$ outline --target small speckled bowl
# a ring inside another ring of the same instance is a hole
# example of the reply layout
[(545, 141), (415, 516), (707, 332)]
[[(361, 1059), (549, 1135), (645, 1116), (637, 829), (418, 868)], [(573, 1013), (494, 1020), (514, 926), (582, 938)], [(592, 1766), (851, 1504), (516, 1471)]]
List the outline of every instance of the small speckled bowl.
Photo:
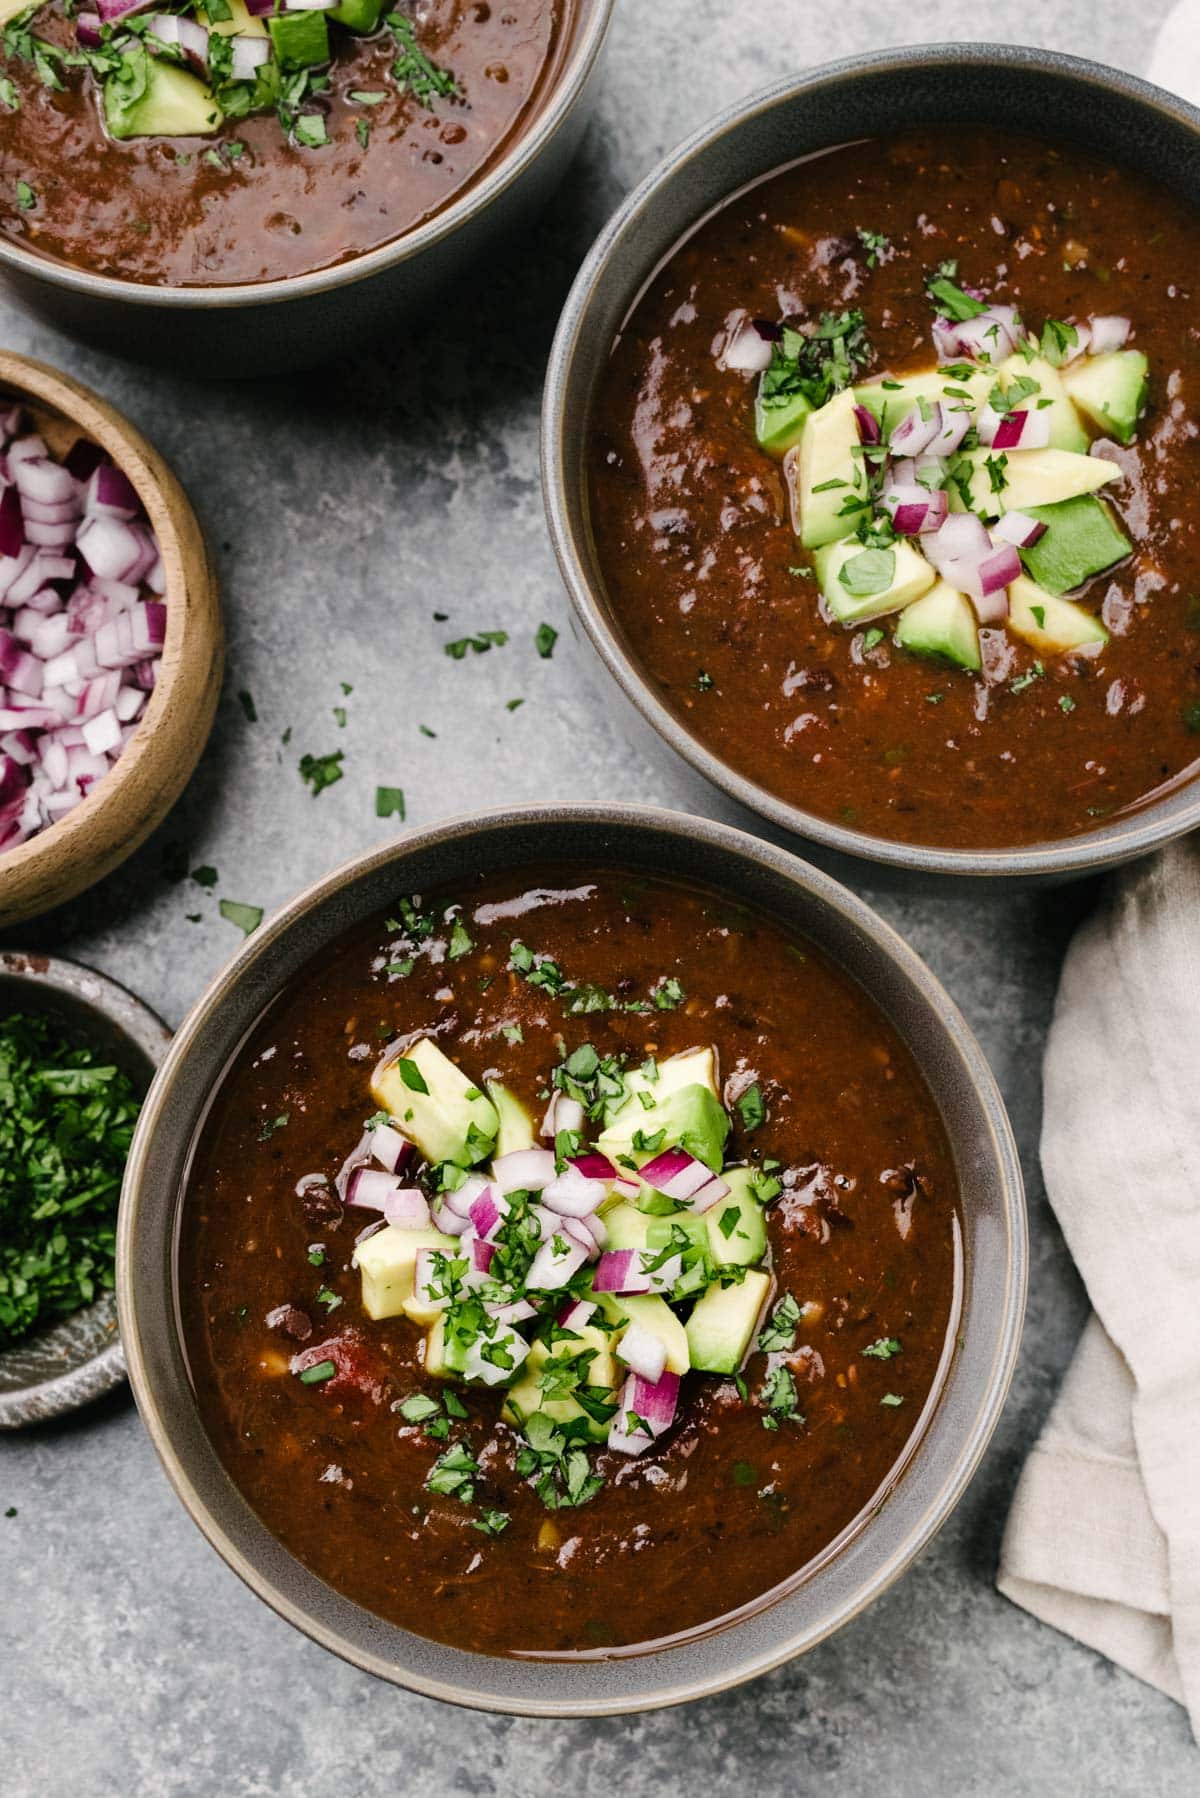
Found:
[[(883, 1592), (936, 1533), (965, 1489), (999, 1416), (1015, 1362), (1024, 1304), (1027, 1246), (1022, 1180), (1004, 1105), (982, 1053), (952, 1002), (914, 953), (860, 899), (786, 852), (716, 823), (643, 808), (575, 807), (495, 813), (437, 826), (350, 862), (302, 894), (250, 937), (185, 1020), (146, 1101), (127, 1167), (118, 1244), (118, 1301), (131, 1382), (147, 1428), (172, 1483), (194, 1520), (229, 1565), (277, 1612), (319, 1642), (372, 1673), (421, 1693), (488, 1710), (539, 1716), (604, 1715), (659, 1707), (710, 1694), (770, 1669), (820, 1641)], [(713, 886), (772, 914), (851, 974), (888, 1016), (924, 1070), (950, 1139), (962, 1192), (963, 1268), (958, 1326), (948, 1340), (939, 1382), (890, 1478), (840, 1540), (785, 1588), (722, 1623), (649, 1649), (593, 1652), (569, 1657), (489, 1657), (446, 1646), (400, 1629), (337, 1593), (280, 1545), (228, 1477), (202, 1427), (180, 1338), (176, 1247), (186, 1169), (215, 1088), (254, 1023), (307, 962), (402, 892), (420, 892), (505, 870), (533, 871), (572, 859), (592, 866), (615, 865)]]
[(1149, 175), (1200, 209), (1200, 110), (1142, 80), (1087, 61), (1035, 49), (970, 43), (890, 49), (810, 70), (738, 103), (681, 144), (630, 195), (600, 235), (581, 270), (562, 314), (545, 383), (542, 449), (543, 482), (553, 543), (575, 610), (594, 651), (645, 724), (711, 782), (751, 811), (833, 855), (868, 859), (905, 886), (948, 875), (1035, 885), (1094, 873), (1140, 856), (1200, 825), (1200, 778), (1175, 784), (1154, 799), (1085, 834), (1010, 848), (962, 850), (895, 841), (831, 821), (782, 799), (723, 760), (665, 703), (657, 682), (632, 652), (608, 598), (589, 518), (586, 465), (590, 413), (613, 342), (648, 280), (691, 228), (738, 192), (785, 165), (849, 141), (962, 120), (1084, 144)]
[[(15, 1010), (48, 1015), (82, 1034), (102, 1051), (107, 1051), (144, 1094), (171, 1041), (168, 1029), (154, 1013), (123, 987), (95, 971), (66, 960), (11, 951), (0, 953), (0, 1017)], [(108, 1392), (126, 1377), (118, 1329), (115, 1296), (109, 1293), (84, 1310), (0, 1352), (0, 1429), (12, 1429), (54, 1418)]]

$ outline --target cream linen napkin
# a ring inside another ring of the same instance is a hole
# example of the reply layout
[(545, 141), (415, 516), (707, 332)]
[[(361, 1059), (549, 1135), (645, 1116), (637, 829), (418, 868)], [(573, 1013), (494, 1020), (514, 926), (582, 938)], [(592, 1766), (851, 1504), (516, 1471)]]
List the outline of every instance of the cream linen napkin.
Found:
[(1126, 872), (1112, 884), (1098, 913), (1077, 934), (1066, 960), (1045, 1057), (1042, 1162), (1048, 1195), (1095, 1308), (1053, 1410), (1020, 1478), (1001, 1550), (998, 1589), (1045, 1621), (1077, 1638), (1187, 1705), (1200, 1739), (1200, 836)]
[[(1002, 1545), (998, 1587), (1008, 1597), (1187, 1705), (1200, 1740), (1200, 839), (1123, 874), (1068, 954), (1046, 1054), (1042, 1161), (1048, 1194), (1095, 1307), (1053, 1410), (1020, 1478)], [(1148, 71), (1149, 79), (1200, 104), (1200, 0), (1181, 0), (1161, 28)]]

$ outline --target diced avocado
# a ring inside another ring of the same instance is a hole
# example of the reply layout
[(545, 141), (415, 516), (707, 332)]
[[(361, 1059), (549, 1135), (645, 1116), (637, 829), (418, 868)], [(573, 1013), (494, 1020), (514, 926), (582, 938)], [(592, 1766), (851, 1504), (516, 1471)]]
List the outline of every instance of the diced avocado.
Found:
[(322, 66), (330, 61), (330, 48), (326, 17), (323, 11), (302, 11), (269, 15), (268, 26), (275, 53), (281, 67), (286, 70)]
[(664, 1299), (656, 1294), (619, 1295), (608, 1293), (592, 1293), (593, 1297), (610, 1321), (617, 1324), (638, 1323), (665, 1342), (667, 1353), (666, 1369), (681, 1375), (687, 1372), (691, 1364), (688, 1347), (688, 1340), (684, 1327)]
[(853, 389), (844, 389), (808, 417), (800, 439), (795, 470), (796, 500), (802, 545), (813, 549), (842, 537), (860, 513), (846, 510), (848, 501), (865, 498), (866, 488), (863, 458), (854, 454), (860, 443)]
[(708, 1254), (707, 1214), (699, 1216), (685, 1211), (677, 1211), (671, 1216), (651, 1216), (646, 1219), (645, 1246), (651, 1255), (657, 1255), (682, 1234), (690, 1244)]
[(427, 1373), (434, 1377), (448, 1380), (462, 1377), (466, 1358), (464, 1345), (456, 1335), (447, 1335), (445, 1314), (440, 1314), (425, 1336), (424, 1368)]
[(844, 624), (860, 624), (903, 609), (933, 585), (936, 577), (931, 563), (907, 542), (899, 538), (888, 548), (866, 548), (857, 537), (820, 547), (814, 554), (814, 563), (823, 596), (834, 615)]
[[(626, 1076), (626, 1095), (610, 1112), (597, 1146), (614, 1160), (621, 1156), (641, 1163), (667, 1148), (681, 1147), (718, 1171), (730, 1122), (719, 1100), (715, 1051), (709, 1046), (665, 1059), (650, 1074), (639, 1069)], [(644, 1144), (654, 1144), (653, 1148), (634, 1148), (635, 1137)]]
[(1080, 606), (1045, 590), (1023, 575), (1008, 588), (1009, 604), (1008, 629), (1042, 654), (1051, 655), (1066, 653), (1088, 645), (1108, 643), (1109, 634), (1098, 618)]
[(264, 19), (249, 12), (244, 0), (224, 0), (230, 16), (213, 21), (202, 5), (197, 11), (198, 21), (209, 29), (223, 36), (248, 36), (266, 38), (268, 33)]
[(1118, 526), (1106, 504), (1091, 495), (1082, 495), (1056, 504), (1031, 508), (1028, 515), (1045, 523), (1048, 529), (1036, 543), (1020, 551), (1026, 573), (1042, 587), (1056, 595), (1072, 590), (1132, 552), (1132, 545)]
[(707, 1254), (716, 1266), (749, 1265), (759, 1262), (766, 1253), (767, 1235), (763, 1207), (756, 1194), (762, 1178), (757, 1169), (750, 1167), (728, 1169), (721, 1177), (730, 1188), (730, 1197), (719, 1201), (707, 1211), (701, 1219), (691, 1220), (704, 1226)]
[(496, 1111), (499, 1123), (494, 1152), (496, 1158), (535, 1147), (535, 1131), (533, 1118), (519, 1098), (502, 1083), (488, 1081), (485, 1087)]
[(6, 25), (20, 14), (31, 9), (31, 0), (0, 0), (0, 27)]
[(906, 414), (922, 401), (929, 405), (943, 402), (949, 407), (967, 407), (973, 418), (985, 403), (996, 376), (989, 370), (975, 370), (962, 378), (935, 367), (902, 377), (889, 376), (878, 382), (856, 389), (856, 403), (867, 407), (879, 421), (887, 436)]
[(490, 1099), (470, 1081), (430, 1038), (419, 1038), (403, 1056), (387, 1064), (372, 1080), (371, 1090), (375, 1103), (387, 1110), (400, 1129), (431, 1163), (451, 1162), (466, 1168), (490, 1155), (499, 1127), (499, 1117)]
[(1144, 354), (1136, 350), (1120, 350), (1081, 359), (1066, 370), (1062, 382), (1072, 400), (1104, 432), (1123, 444), (1131, 442), (1145, 405), (1148, 391), (1148, 363)]
[(658, 1100), (684, 1087), (699, 1084), (707, 1087), (715, 1099), (720, 1099), (715, 1048), (710, 1045), (689, 1050), (630, 1071), (624, 1075), (625, 1091), (619, 1102), (610, 1104), (605, 1116), (606, 1129), (644, 1114), (643, 1098)]
[(687, 1325), (686, 1334), (692, 1365), (699, 1370), (732, 1375), (739, 1370), (746, 1356), (770, 1291), (771, 1277), (764, 1271), (750, 1267), (740, 1283), (726, 1287), (715, 1284), (707, 1288), (696, 1304)]
[(595, 1419), (570, 1391), (550, 1397), (540, 1384), (547, 1362), (553, 1357), (573, 1356), (590, 1350), (594, 1352), (583, 1383), (615, 1393), (622, 1377), (616, 1366), (613, 1352), (615, 1337), (593, 1325), (585, 1325), (572, 1332), (578, 1340), (560, 1336), (551, 1349), (542, 1339), (534, 1342), (518, 1378), (509, 1389), (501, 1413), (502, 1420), (518, 1429), (529, 1415), (540, 1410), (556, 1424), (568, 1424), (584, 1420), (586, 1434), (594, 1441), (605, 1440), (609, 1422)]
[(790, 394), (774, 404), (763, 403), (761, 380), (755, 410), (755, 425), (757, 441), (762, 449), (773, 455), (782, 456), (799, 442), (805, 423), (813, 409), (809, 400), (800, 392)]
[(382, 15), (384, 0), (341, 0), (340, 4), (330, 10), (329, 18), (357, 32), (366, 34), (375, 30)]
[[(1101, 458), (1051, 448), (998, 452), (983, 447), (954, 458), (947, 484), (951, 511), (974, 510), (989, 518), (1010, 510), (1026, 511), (1034, 507), (1056, 503), (1096, 489), (1121, 476), (1116, 465)], [(969, 486), (970, 506), (964, 499), (960, 484), (964, 479)]]
[(614, 1250), (641, 1248), (647, 1245), (647, 1233), (652, 1220), (645, 1212), (626, 1202), (621, 1202), (604, 1213), (604, 1223), (607, 1234), (607, 1246)]
[(150, 56), (144, 45), (137, 41), (121, 54), (120, 66), (104, 81), (103, 98), (106, 128), (113, 139), (122, 140), (145, 136), (178, 137), (214, 135), (224, 121), (222, 111), (211, 90), (202, 80), (176, 65)]
[(1032, 380), (1038, 383), (1038, 391), (1018, 402), (1047, 423), (1049, 430), (1049, 446), (1073, 453), (1087, 453), (1088, 437), (1064, 385), (1061, 373), (1043, 357), (1036, 355), (1028, 358), (1016, 352), (1001, 365), (998, 376), (1006, 389), (1016, 380)]
[(938, 580), (932, 589), (901, 613), (895, 632), (895, 644), (917, 654), (942, 658), (964, 669), (978, 671), (981, 667), (977, 617), (969, 599), (942, 580)]
[[(413, 1301), (415, 1261), (420, 1249), (434, 1249), (451, 1256), (458, 1253), (457, 1240), (432, 1229), (401, 1229), (388, 1225), (360, 1244), (353, 1255), (361, 1277), (363, 1309), (375, 1321), (408, 1312)], [(432, 1321), (423, 1314), (417, 1321)]]

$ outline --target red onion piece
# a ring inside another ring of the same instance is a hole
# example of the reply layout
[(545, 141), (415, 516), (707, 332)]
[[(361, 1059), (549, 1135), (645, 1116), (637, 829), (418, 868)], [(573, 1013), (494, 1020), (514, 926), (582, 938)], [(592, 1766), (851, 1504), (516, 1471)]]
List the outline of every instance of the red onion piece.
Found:
[(270, 44), (267, 39), (235, 34), (232, 39), (232, 50), (231, 73), (234, 80), (253, 80), (259, 68), (270, 59)]
[(597, 1292), (627, 1293), (648, 1292), (651, 1288), (650, 1276), (645, 1272), (640, 1251), (628, 1249), (624, 1250), (608, 1250), (601, 1254), (592, 1279), (593, 1290)]
[[(773, 352), (771, 343), (763, 338), (751, 322), (747, 321), (727, 334), (718, 361), (720, 367), (738, 372), (755, 374), (763, 372), (770, 364)], [(289, 4), (297, 4), (297, 0), (289, 0)]]
[(618, 1410), (611, 1423), (608, 1441), (609, 1448), (632, 1455), (639, 1454), (674, 1423), (681, 1382), (678, 1375), (664, 1371), (657, 1382), (648, 1381), (632, 1371), (622, 1387)]
[(497, 1187), (489, 1185), (472, 1203), (469, 1214), (471, 1224), (480, 1237), (489, 1240), (497, 1233), (510, 1209), (507, 1201)]
[(992, 528), (992, 537), (1021, 548), (1028, 547), (1037, 542), (1047, 529), (1046, 523), (1019, 511), (1012, 511), (1004, 514)]
[(594, 1303), (581, 1299), (567, 1301), (559, 1310), (556, 1321), (561, 1329), (579, 1330), (585, 1327), (597, 1309)]
[(518, 1150), (497, 1158), (493, 1164), (493, 1173), (503, 1192), (526, 1191), (539, 1192), (555, 1178), (555, 1156), (549, 1149)]
[(128, 16), (147, 9), (155, 0), (96, 0), (96, 9), (103, 23), (113, 24)]
[(414, 1146), (394, 1127), (387, 1123), (376, 1125), (370, 1133), (368, 1145), (370, 1155), (388, 1172), (399, 1173), (406, 1167), (414, 1152)]
[(881, 441), (881, 428), (878, 420), (870, 409), (861, 405), (855, 405), (854, 413), (857, 424), (860, 443), (864, 445), (878, 445)]
[(586, 1248), (557, 1229), (537, 1250), (526, 1277), (526, 1285), (531, 1290), (555, 1290), (567, 1284), (584, 1265), (588, 1257)]
[(936, 402), (928, 406), (929, 417), (925, 417), (920, 407), (915, 406), (905, 413), (891, 432), (889, 439), (889, 449), (895, 457), (914, 457), (926, 450), (940, 428), (940, 409)]
[(563, 1217), (581, 1218), (594, 1211), (608, 1197), (609, 1189), (605, 1181), (586, 1178), (570, 1162), (563, 1173), (547, 1184), (542, 1193), (542, 1202), (550, 1210)]
[(359, 1165), (350, 1172), (345, 1188), (345, 1203), (349, 1206), (384, 1211), (387, 1199), (400, 1191), (400, 1181), (397, 1175)]
[(1088, 322), (1089, 341), (1088, 348), (1090, 355), (1101, 355), (1123, 348), (1132, 331), (1131, 319), (1122, 315), (1093, 316)]
[(89, 49), (100, 49), (102, 42), (101, 30), (102, 22), (97, 12), (83, 12), (76, 17), (76, 33), (77, 41), (81, 47)]
[(551, 1099), (542, 1123), (540, 1134), (544, 1140), (553, 1140), (560, 1131), (576, 1133), (582, 1130), (584, 1122), (584, 1108), (578, 1101), (561, 1092), (556, 1092)]
[(612, 1189), (613, 1196), (618, 1197), (628, 1202), (636, 1201), (641, 1191), (641, 1182), (639, 1178), (622, 1172), (614, 1179)]
[(702, 1162), (678, 1147), (662, 1152), (640, 1169), (642, 1181), (678, 1203), (685, 1202), (712, 1178), (711, 1170)]
[(652, 1385), (660, 1379), (665, 1371), (667, 1350), (663, 1340), (637, 1322), (629, 1324), (621, 1338), (616, 1351), (617, 1355), (634, 1372)]

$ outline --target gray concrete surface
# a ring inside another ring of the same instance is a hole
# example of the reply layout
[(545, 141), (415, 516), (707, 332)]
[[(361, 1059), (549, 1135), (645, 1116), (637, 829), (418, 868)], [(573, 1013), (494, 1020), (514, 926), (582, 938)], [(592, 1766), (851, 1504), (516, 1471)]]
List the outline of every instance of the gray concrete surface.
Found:
[[(236, 943), (211, 894), (160, 875), (166, 844), (220, 870), (217, 894), (273, 907), (307, 881), (385, 834), (372, 809), (376, 782), (405, 787), (411, 826), (515, 799), (621, 797), (719, 813), (725, 808), (663, 750), (629, 743), (609, 693), (593, 684), (571, 630), (543, 528), (535, 445), (541, 374), (557, 310), (577, 261), (606, 212), (669, 145), (719, 106), (790, 68), (891, 41), (944, 37), (949, 19), (936, 0), (850, 0), (834, 12), (802, 0), (621, 0), (597, 118), (567, 186), (530, 240), (414, 340), (298, 380), (233, 387), (138, 370), (5, 314), (0, 340), (58, 363), (113, 397), (162, 446), (190, 488), (218, 549), (232, 646), (218, 727), (183, 802), (152, 844), (86, 899), (20, 934), (124, 978), (174, 1024)], [(1021, 1459), (1043, 1420), (1082, 1323), (1086, 1303), (1044, 1200), (1037, 1164), (1040, 1054), (1061, 953), (1088, 889), (1037, 897), (899, 899), (856, 880), (931, 962), (977, 1028), (1011, 1105), (1029, 1179), (1034, 1245), (1028, 1326), (1014, 1394), (980, 1476), (932, 1550), (877, 1607), (803, 1661), (740, 1691), (687, 1710), (625, 1721), (563, 1725), (473, 1717), (401, 1694), (342, 1665), (280, 1623), (216, 1560), (170, 1494), (126, 1393), (72, 1423), (0, 1443), (0, 1637), (4, 1644), (0, 1788), (9, 1798), (278, 1798), (375, 1798), (379, 1795), (740, 1792), (905, 1798), (1196, 1793), (1200, 1766), (1179, 1708), (999, 1599), (992, 1583), (1002, 1523)], [(1038, 13), (1014, 0), (987, 0), (952, 23), (980, 38), (1037, 41), (1141, 69), (1167, 1), (1070, 0)], [(297, 776), (297, 755), (346, 749), (346, 779), (314, 801)], [(441, 653), (446, 637), (499, 626), (512, 633), (507, 647), (454, 664)], [(532, 633), (543, 618), (563, 631), (553, 661), (536, 658)], [(235, 695), (252, 691), (260, 722), (248, 724)], [(331, 715), (351, 682), (344, 731)]]

